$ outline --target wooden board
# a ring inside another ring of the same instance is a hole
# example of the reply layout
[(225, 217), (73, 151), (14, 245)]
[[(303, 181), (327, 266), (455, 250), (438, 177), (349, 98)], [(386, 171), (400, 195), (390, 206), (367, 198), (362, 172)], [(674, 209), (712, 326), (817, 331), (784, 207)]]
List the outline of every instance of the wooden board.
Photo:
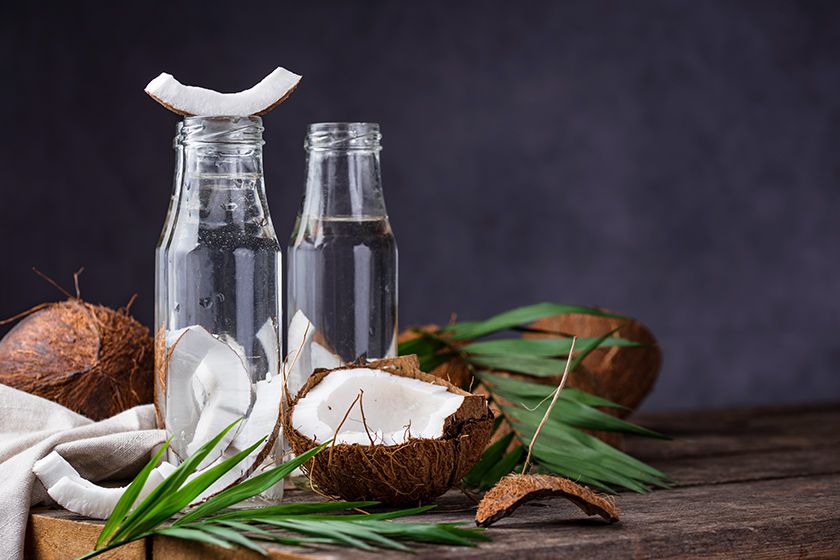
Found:
[[(738, 557), (761, 558), (840, 558), (840, 404), (802, 407), (773, 407), (650, 415), (638, 418), (639, 422), (676, 438), (669, 442), (627, 438), (624, 449), (670, 474), (678, 483), (675, 488), (644, 495), (625, 493), (618, 498), (622, 522), (612, 525), (582, 516), (578, 509), (562, 501), (527, 505), (489, 530), (492, 541), (473, 549), (425, 545), (415, 557), (460, 558), (655, 558)], [(35, 510), (32, 514), (27, 540), (27, 558), (34, 560), (71, 558), (90, 548), (99, 526), (59, 510)], [(263, 558), (256, 554), (239, 550), (233, 551), (166, 538), (156, 538), (120, 552), (118, 559), (165, 558), (174, 560)], [(346, 548), (300, 549), (272, 547), (269, 556), (274, 559), (325, 558), (380, 559), (413, 557), (384, 550), (373, 554)], [(415, 520), (470, 523), (474, 514), (472, 501), (454, 490), (439, 500), (438, 509)], [(311, 494), (291, 490), (289, 501), (312, 499)]]

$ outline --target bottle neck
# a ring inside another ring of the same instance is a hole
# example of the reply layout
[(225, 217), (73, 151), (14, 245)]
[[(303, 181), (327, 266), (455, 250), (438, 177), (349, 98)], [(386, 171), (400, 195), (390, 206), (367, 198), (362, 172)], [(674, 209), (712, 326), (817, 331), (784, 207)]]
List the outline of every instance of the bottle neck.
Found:
[(187, 221), (208, 228), (234, 227), (238, 229), (245, 229), (250, 225), (259, 228), (270, 224), (264, 190), (262, 152), (262, 127), (259, 117), (242, 118), (218, 117), (187, 117), (181, 125), (175, 144), (178, 157), (176, 176), (180, 178), (180, 212), (187, 212)]
[(381, 183), (379, 133), (378, 125), (367, 123), (324, 123), (310, 126), (306, 141), (307, 159), (306, 188), (301, 214), (303, 219), (332, 218), (387, 218)]

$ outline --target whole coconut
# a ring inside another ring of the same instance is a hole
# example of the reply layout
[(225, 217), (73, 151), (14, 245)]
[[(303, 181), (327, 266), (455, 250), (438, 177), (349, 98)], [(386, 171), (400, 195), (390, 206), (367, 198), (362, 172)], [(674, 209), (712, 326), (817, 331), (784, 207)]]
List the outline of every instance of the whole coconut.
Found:
[(91, 419), (100, 420), (137, 405), (152, 402), (154, 357), (153, 342), (148, 330), (128, 314), (128, 308), (117, 310), (72, 298), (66, 301), (46, 305), (19, 322), (0, 342), (0, 383), (49, 399)]
[(620, 326), (618, 331), (612, 335), (636, 342), (642, 346), (628, 347), (617, 346), (598, 348), (589, 354), (569, 378), (568, 385), (600, 396), (628, 408), (628, 410), (615, 409), (611, 411), (625, 417), (635, 410), (652, 389), (660, 370), (662, 358), (660, 347), (650, 330), (636, 319), (595, 316), (584, 314), (571, 313), (557, 315), (540, 319), (531, 324), (532, 328), (549, 332), (546, 333), (525, 333), (526, 338), (551, 338), (553, 333), (583, 337), (598, 337)]

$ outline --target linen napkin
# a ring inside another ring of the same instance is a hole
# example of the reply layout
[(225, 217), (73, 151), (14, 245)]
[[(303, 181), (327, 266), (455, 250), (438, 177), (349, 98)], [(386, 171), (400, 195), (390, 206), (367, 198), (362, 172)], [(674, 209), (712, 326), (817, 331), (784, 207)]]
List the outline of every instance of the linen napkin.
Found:
[(96, 422), (51, 401), (0, 384), (0, 497), (0, 559), (19, 560), (23, 558), (24, 541), (30, 506), (51, 501), (48, 494), (32, 471), (34, 463), (55, 450), (70, 463), (86, 479), (96, 482), (110, 479), (123, 480), (133, 477), (149, 460), (151, 452), (165, 440), (164, 430), (157, 430), (153, 405), (142, 405), (123, 412), (108, 419)]

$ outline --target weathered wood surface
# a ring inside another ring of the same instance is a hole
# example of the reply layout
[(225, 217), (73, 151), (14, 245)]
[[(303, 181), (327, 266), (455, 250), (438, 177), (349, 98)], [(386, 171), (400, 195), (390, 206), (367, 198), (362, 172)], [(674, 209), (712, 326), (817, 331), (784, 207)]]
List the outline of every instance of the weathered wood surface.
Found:
[[(585, 517), (571, 505), (561, 501), (522, 506), (515, 516), (501, 521), (488, 531), (493, 540), (473, 549), (440, 546), (422, 547), (418, 557), (457, 558), (698, 558), (840, 558), (840, 404), (796, 407), (771, 407), (640, 416), (639, 422), (676, 438), (666, 442), (633, 438), (624, 442), (627, 451), (672, 475), (678, 482), (676, 488), (645, 495), (626, 493), (618, 497), (622, 521), (611, 526)], [(34, 560), (71, 558), (90, 548), (98, 531), (97, 524), (58, 510), (34, 510), (27, 541), (27, 558)], [(110, 557), (122, 560), (167, 558), (172, 560), (262, 558), (250, 552), (232, 551), (165, 538), (156, 538)], [(461, 493), (452, 491), (442, 498), (435, 512), (416, 518), (431, 521), (472, 523), (472, 503)], [(272, 548), (270, 558), (341, 558), (372, 559), (375, 555), (347, 548), (297, 549)], [(292, 490), (289, 500), (311, 499), (311, 495)], [(379, 550), (375, 558), (410, 557)]]

